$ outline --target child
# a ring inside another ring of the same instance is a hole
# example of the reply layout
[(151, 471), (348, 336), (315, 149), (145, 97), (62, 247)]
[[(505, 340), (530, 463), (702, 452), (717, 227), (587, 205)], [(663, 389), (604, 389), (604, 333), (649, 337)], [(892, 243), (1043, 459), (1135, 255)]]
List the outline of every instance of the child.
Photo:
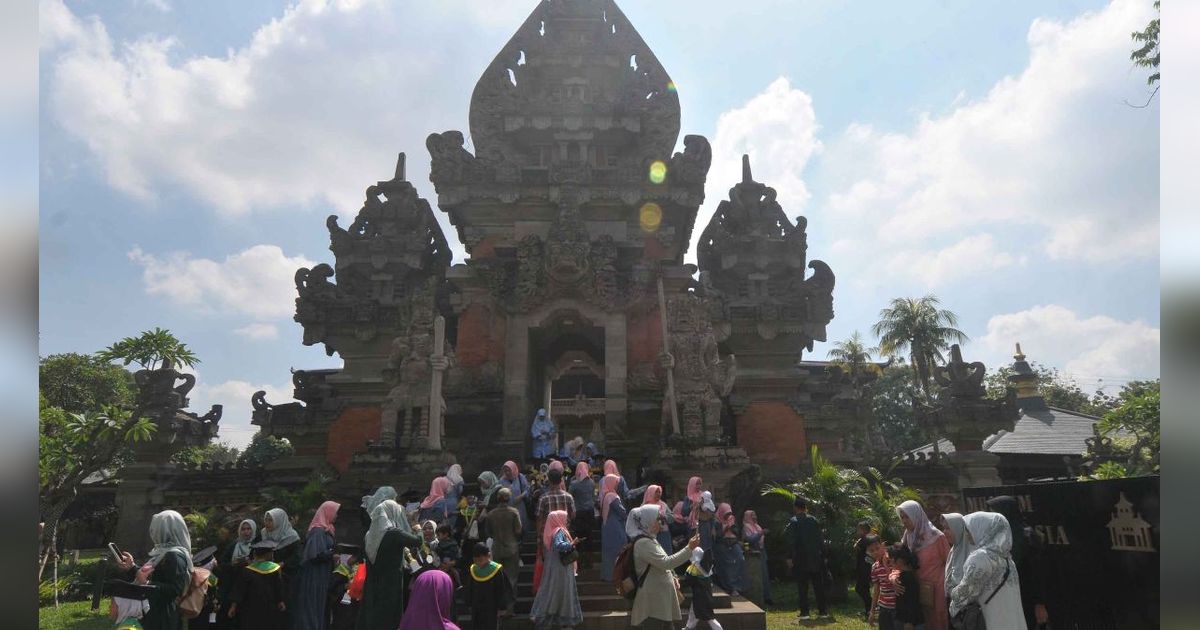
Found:
[(434, 547), (434, 552), (439, 560), (439, 568), (454, 576), (455, 572), (455, 567), (460, 559), (461, 554), (460, 549), (456, 541), (452, 537), (453, 530), (451, 526), (444, 524), (436, 528), (437, 541)]
[(703, 548), (698, 547), (692, 550), (690, 566), (686, 569), (685, 580), (691, 589), (691, 605), (688, 612), (687, 630), (694, 630), (701, 621), (706, 622), (709, 628), (713, 630), (722, 630), (722, 626), (716, 619), (713, 607), (712, 576), (712, 562), (708, 558)]
[(877, 536), (866, 536), (867, 545), (866, 549), (868, 556), (874, 560), (870, 570), (870, 577), (874, 590), (868, 623), (873, 624), (878, 620), (878, 630), (894, 630), (895, 591), (890, 578), (892, 566), (887, 553), (887, 548)]
[(339, 544), (337, 549), (338, 553), (335, 557), (335, 564), (327, 604), (327, 610), (330, 616), (330, 629), (335, 630), (351, 630), (355, 624), (359, 602), (354, 601), (349, 590), (350, 582), (356, 571), (361, 558), (361, 547), (347, 544)]
[(465, 601), (470, 611), (472, 628), (476, 630), (499, 630), (500, 617), (508, 615), (510, 607), (515, 599), (511, 584), (502, 571), (502, 565), (493, 561), (490, 550), (485, 543), (475, 543), (472, 552), (473, 563), (469, 567), (469, 576), (464, 587)]
[(139, 620), (149, 611), (150, 605), (147, 599), (149, 589), (147, 587), (118, 580), (112, 580), (106, 583), (105, 590), (112, 598), (109, 615), (114, 622), (113, 630), (143, 630)]
[(854, 548), (854, 562), (853, 573), (855, 580), (855, 591), (863, 601), (863, 617), (868, 618), (871, 608), (871, 581), (870, 574), (872, 565), (866, 550), (869, 543), (867, 542), (871, 529), (870, 523), (866, 521), (860, 521), (857, 525), (856, 532), (857, 538)]
[(922, 608), (920, 601), (920, 587), (915, 572), (919, 565), (916, 555), (904, 545), (898, 544), (888, 548), (888, 554), (895, 569), (899, 570), (900, 574), (897, 583), (901, 592), (896, 595), (895, 612), (895, 630), (925, 630)]
[(273, 561), (275, 542), (267, 540), (256, 543), (252, 546), (253, 561), (249, 565), (242, 568), (231, 596), (231, 604), (228, 614), (230, 618), (236, 618), (240, 628), (246, 628), (284, 630), (286, 623), (285, 593), (281, 566)]

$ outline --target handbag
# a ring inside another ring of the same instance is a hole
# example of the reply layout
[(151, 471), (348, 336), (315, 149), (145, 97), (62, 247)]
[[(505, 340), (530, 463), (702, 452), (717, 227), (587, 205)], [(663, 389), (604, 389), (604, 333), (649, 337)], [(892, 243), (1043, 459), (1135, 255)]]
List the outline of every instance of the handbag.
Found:
[[(957, 630), (986, 630), (987, 626), (982, 611), (982, 605), (976, 600), (965, 605), (951, 620), (952, 626)], [(1010, 574), (1010, 568), (1006, 565), (1006, 570), (1000, 583), (988, 598), (984, 601), (984, 605), (990, 602), (998, 593), (1006, 582)]]
[(570, 566), (579, 560), (579, 553), (576, 546), (573, 546), (569, 552), (559, 552), (559, 558), (563, 565)]

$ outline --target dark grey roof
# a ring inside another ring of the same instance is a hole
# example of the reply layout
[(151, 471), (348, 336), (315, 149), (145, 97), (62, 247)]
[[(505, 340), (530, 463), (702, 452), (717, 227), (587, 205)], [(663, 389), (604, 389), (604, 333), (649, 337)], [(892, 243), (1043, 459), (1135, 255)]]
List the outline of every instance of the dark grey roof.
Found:
[[(1087, 451), (1086, 439), (1093, 437), (1093, 427), (1100, 419), (1096, 417), (1052, 407), (1042, 409), (1023, 411), (1011, 432), (1002, 431), (984, 440), (984, 449), (989, 452), (999, 454), (1076, 455), (1082, 455)], [(952, 453), (956, 449), (947, 439), (940, 439), (938, 445), (941, 453)], [(910, 451), (914, 453), (932, 454), (933, 449), (931, 443)]]

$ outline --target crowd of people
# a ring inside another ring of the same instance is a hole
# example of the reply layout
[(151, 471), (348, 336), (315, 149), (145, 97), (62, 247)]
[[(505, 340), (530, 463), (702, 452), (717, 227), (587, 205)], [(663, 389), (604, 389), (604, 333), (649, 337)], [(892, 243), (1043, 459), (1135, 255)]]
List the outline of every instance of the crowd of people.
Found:
[[(457, 463), (432, 480), (426, 496), (406, 502), (388, 485), (362, 498), (361, 515), (366, 532), (361, 541), (337, 543), (335, 524), (342, 506), (329, 500), (319, 506), (302, 536), (282, 507), (267, 510), (260, 521), (242, 519), (230, 544), (211, 557), (193, 556), (187, 523), (171, 509), (153, 516), (148, 530), (154, 546), (142, 565), (123, 552), (119, 563), (129, 581), (114, 592), (114, 619), (120, 627), (155, 629), (212, 628), (411, 630), (500, 627), (501, 620), (514, 614), (524, 539), (536, 540), (530, 620), (539, 628), (571, 628), (584, 621), (577, 582), (580, 570), (592, 570), (631, 599), (630, 624), (644, 628), (721, 628), (713, 607), (713, 586), (735, 596), (747, 585), (746, 548), (760, 553), (762, 599), (771, 602), (765, 530), (751, 509), (739, 521), (729, 503), (718, 502), (699, 476), (692, 477), (672, 505), (661, 485), (647, 483), (632, 488), (616, 463), (578, 438), (524, 471), (514, 460), (478, 474), (469, 488)], [(882, 630), (949, 630), (952, 617), (978, 614), (993, 628), (1036, 628), (1047, 614), (1037, 595), (1036, 540), (1011, 497), (993, 499), (995, 513), (947, 514), (932, 522), (918, 502), (908, 500), (896, 508), (905, 534), (890, 547), (874, 533), (870, 522), (860, 524), (854, 559), (856, 590), (863, 599), (863, 615)], [(811, 584), (819, 616), (829, 616), (829, 543), (822, 526), (799, 496), (784, 532), (791, 551), (786, 563), (799, 588), (799, 618), (810, 618), (808, 591)], [(194, 567), (212, 571), (204, 611), (187, 620), (179, 604), (194, 587)], [(141, 589), (140, 596), (128, 594), (129, 585)], [(684, 611), (684, 589), (691, 595)]]

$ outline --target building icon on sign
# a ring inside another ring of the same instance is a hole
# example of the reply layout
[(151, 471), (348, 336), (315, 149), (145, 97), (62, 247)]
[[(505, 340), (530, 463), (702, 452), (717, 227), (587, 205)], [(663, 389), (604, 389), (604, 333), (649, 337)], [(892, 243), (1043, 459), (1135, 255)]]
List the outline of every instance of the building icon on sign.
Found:
[(1121, 492), (1114, 513), (1107, 526), (1110, 532), (1112, 549), (1124, 551), (1155, 552), (1151, 537), (1152, 526), (1133, 510), (1133, 505)]

